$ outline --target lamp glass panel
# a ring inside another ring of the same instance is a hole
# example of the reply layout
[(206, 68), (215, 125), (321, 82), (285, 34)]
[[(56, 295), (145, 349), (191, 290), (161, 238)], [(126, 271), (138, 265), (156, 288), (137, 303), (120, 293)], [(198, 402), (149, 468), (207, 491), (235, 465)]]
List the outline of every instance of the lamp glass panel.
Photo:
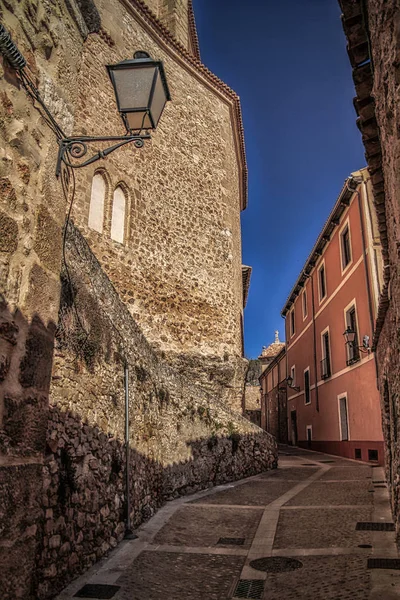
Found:
[(163, 83), (160, 74), (159, 70), (157, 68), (157, 76), (152, 103), (151, 106), (151, 111), (155, 127), (156, 127), (162, 112), (167, 100), (165, 91)]
[(154, 74), (155, 67), (138, 67), (134, 68), (122, 68), (113, 70), (114, 80), (119, 106), (119, 110), (123, 112), (131, 109), (148, 107), (149, 100)]
[(126, 117), (130, 130), (135, 131), (135, 130), (148, 129), (152, 128), (152, 125), (149, 116), (146, 111), (139, 111), (135, 112), (130, 112), (126, 113)]
[(348, 328), (345, 333), (346, 334), (346, 338), (348, 342), (353, 343), (355, 339), (355, 331)]

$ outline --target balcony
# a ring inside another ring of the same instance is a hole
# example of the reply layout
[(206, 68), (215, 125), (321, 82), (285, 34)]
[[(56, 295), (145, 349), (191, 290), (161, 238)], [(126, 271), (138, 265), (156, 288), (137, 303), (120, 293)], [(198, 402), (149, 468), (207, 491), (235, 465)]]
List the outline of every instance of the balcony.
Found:
[(326, 379), (330, 377), (331, 375), (331, 367), (329, 358), (325, 358), (320, 362), (321, 368), (321, 377), (322, 379)]

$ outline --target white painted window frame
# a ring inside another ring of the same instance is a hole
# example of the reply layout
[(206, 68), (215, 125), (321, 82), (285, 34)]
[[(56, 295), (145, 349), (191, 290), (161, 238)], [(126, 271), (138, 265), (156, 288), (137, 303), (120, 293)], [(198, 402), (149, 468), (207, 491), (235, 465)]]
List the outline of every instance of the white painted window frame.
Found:
[[(290, 338), (294, 337), (295, 333), (296, 333), (295, 318), (295, 307), (293, 306), (291, 310), (289, 312), (289, 330)], [(292, 313), (293, 315), (293, 329), (292, 326)]]
[(295, 386), (296, 384), (296, 369), (295, 365), (292, 365), (290, 369), (290, 375), (293, 379), (293, 381), (292, 385)]
[(306, 285), (304, 288), (301, 297), (302, 295), (301, 303), (302, 301), (302, 307), (303, 321), (306, 320), (306, 319), (308, 315), (308, 303), (307, 305), (308, 300), (307, 296), (307, 292)]
[[(328, 297), (327, 282), (326, 272), (325, 259), (322, 259), (317, 268), (317, 274), (318, 292), (318, 296), (319, 304), (322, 304), (327, 297)], [(321, 298), (321, 286), (320, 282), (321, 278), (321, 270), (324, 269), (324, 277), (325, 291), (325, 295)]]
[[(360, 345), (360, 332), (358, 318), (358, 313), (356, 300), (354, 297), (351, 302), (345, 307), (343, 312), (344, 316), (344, 331), (346, 330), (348, 326), (347, 315), (354, 306), (355, 311), (355, 315), (357, 332), (358, 339), (355, 341), (357, 341), (357, 345)], [(350, 360), (349, 353), (349, 348), (348, 344), (344, 344), (346, 345), (346, 361)], [(349, 369), (350, 368), (354, 365), (349, 365)]]
[(330, 326), (328, 326), (323, 330), (322, 330), (320, 334), (321, 346), (321, 360), (322, 360), (326, 359), (325, 346), (323, 342), (323, 340), (324, 334), (328, 333), (328, 343), (329, 349), (330, 365), (331, 375), (333, 374), (332, 363), (331, 339), (330, 330)]
[[(310, 371), (310, 367), (308, 366), (304, 369), (303, 374), (304, 396), (304, 404), (308, 406), (309, 405), (311, 405), (311, 384)], [(306, 393), (305, 378), (305, 374), (308, 370), (309, 376), (308, 378), (309, 382), (309, 402), (306, 401)]]
[[(339, 232), (339, 239), (340, 257), (341, 273), (343, 276), (350, 267), (353, 263), (353, 251), (351, 233), (350, 222), (349, 215), (344, 222)], [(343, 252), (343, 233), (347, 227), (349, 235), (350, 253), (351, 257), (349, 263), (345, 266), (343, 266), (344, 253)]]
[[(346, 391), (337, 395), (338, 418), (339, 431), (339, 435), (340, 441), (351, 441), (351, 433), (350, 428), (349, 415), (348, 396), (347, 391)], [(346, 398), (346, 412), (347, 420), (348, 438), (347, 440), (343, 440), (342, 430), (341, 425), (340, 402), (341, 398)]]

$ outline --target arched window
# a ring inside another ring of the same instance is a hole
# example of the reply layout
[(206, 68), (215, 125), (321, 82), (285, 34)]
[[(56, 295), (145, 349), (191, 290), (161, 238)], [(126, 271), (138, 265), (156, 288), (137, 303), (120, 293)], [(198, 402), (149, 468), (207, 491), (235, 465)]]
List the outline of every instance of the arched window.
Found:
[(103, 233), (104, 211), (104, 206), (106, 190), (106, 184), (104, 178), (100, 173), (96, 173), (93, 178), (92, 183), (91, 196), (89, 210), (88, 224), (90, 228), (100, 233)]
[(125, 193), (120, 185), (114, 190), (112, 210), (111, 227), (111, 238), (116, 241), (120, 243), (124, 243), (125, 223), (126, 201)]

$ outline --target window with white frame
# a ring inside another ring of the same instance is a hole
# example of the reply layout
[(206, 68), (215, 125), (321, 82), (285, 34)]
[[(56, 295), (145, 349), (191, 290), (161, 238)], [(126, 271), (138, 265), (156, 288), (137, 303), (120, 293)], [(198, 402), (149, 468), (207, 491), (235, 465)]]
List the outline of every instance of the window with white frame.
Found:
[(331, 357), (330, 346), (329, 327), (322, 332), (321, 337), (321, 349), (322, 353), (321, 368), (321, 379), (328, 379), (331, 375)]
[(360, 360), (360, 356), (358, 336), (356, 309), (355, 305), (351, 305), (346, 311), (345, 316), (345, 321), (346, 329), (350, 328), (354, 333), (354, 341), (346, 343), (347, 361), (347, 365), (350, 365)]
[(342, 259), (342, 270), (345, 270), (347, 266), (351, 263), (352, 259), (351, 244), (349, 224), (347, 223), (340, 235), (341, 261)]
[(319, 300), (321, 301), (327, 296), (326, 280), (325, 263), (322, 263), (318, 270), (318, 280), (319, 296)]
[(111, 225), (111, 238), (116, 241), (120, 243), (124, 243), (125, 231), (125, 223), (126, 201), (126, 197), (124, 192), (121, 186), (119, 186), (114, 190), (112, 210)]
[(307, 301), (307, 291), (308, 290), (304, 289), (302, 295), (302, 305), (303, 317), (303, 321), (307, 316), (308, 312)]
[(309, 366), (304, 372), (304, 390), (305, 404), (310, 404), (311, 402), (310, 378), (310, 373)]
[(88, 226), (92, 229), (100, 233), (103, 233), (104, 212), (104, 208), (106, 192), (106, 183), (104, 177), (100, 173), (96, 173), (92, 180), (91, 195), (89, 209)]
[(293, 365), (290, 370), (290, 376), (292, 380), (292, 386), (296, 386), (296, 376), (295, 365)]
[(348, 441), (349, 439), (348, 411), (347, 398), (347, 394), (343, 394), (338, 398), (339, 406), (340, 435), (341, 441)]
[(295, 308), (293, 307), (289, 314), (289, 320), (290, 334), (291, 338), (295, 333)]

